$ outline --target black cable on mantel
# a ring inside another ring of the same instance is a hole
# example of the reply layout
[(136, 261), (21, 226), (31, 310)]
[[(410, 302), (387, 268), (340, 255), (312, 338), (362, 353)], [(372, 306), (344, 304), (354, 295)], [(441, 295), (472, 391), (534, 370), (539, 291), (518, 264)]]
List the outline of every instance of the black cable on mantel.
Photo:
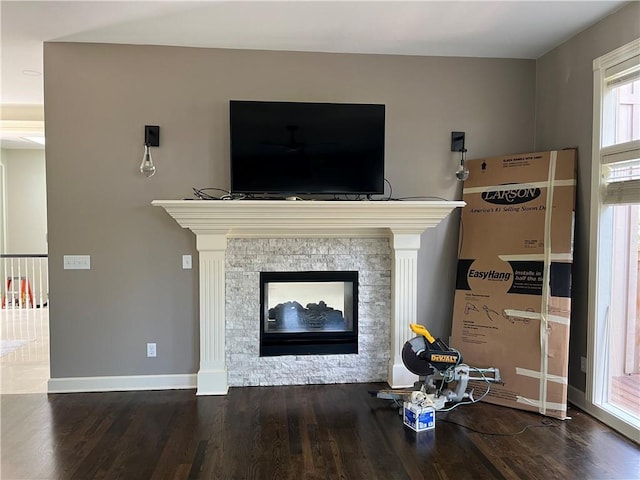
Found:
[[(275, 197), (263, 197), (246, 194), (234, 194), (227, 190), (215, 187), (197, 188), (193, 187), (195, 200), (240, 200), (244, 199), (257, 200), (273, 200)], [(417, 200), (435, 200), (450, 201), (442, 197), (432, 196), (425, 196), (393, 197), (393, 188), (390, 182), (385, 177), (384, 181), (389, 187), (389, 193), (385, 198), (373, 199), (371, 194), (364, 196), (356, 193), (355, 198), (349, 198), (350, 194), (335, 194), (330, 201), (340, 201), (344, 200), (351, 201), (394, 201)], [(223, 194), (218, 196), (208, 193), (209, 191), (220, 192)], [(301, 201), (308, 201), (296, 196), (296, 200)], [(194, 198), (187, 198), (184, 200), (193, 200)]]
[(451, 201), (449, 200), (441, 197), (433, 196), (411, 196), (409, 197), (405, 197), (393, 198), (392, 200), (400, 201), (407, 200), (432, 200)]
[[(194, 197), (199, 200), (229, 200), (240, 199), (245, 198), (245, 195), (234, 195), (230, 192), (226, 190), (214, 187), (201, 188), (201, 189), (193, 187)], [(224, 193), (224, 195), (217, 197), (206, 192), (211, 190)]]

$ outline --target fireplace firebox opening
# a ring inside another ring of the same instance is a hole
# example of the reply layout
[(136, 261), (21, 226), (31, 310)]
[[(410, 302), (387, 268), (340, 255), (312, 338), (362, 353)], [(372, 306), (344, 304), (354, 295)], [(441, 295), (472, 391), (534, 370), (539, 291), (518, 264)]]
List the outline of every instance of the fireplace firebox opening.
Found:
[(358, 271), (304, 271), (302, 272), (260, 272), (260, 278), (261, 318), (260, 341), (260, 356), (336, 354), (349, 354), (358, 353)]

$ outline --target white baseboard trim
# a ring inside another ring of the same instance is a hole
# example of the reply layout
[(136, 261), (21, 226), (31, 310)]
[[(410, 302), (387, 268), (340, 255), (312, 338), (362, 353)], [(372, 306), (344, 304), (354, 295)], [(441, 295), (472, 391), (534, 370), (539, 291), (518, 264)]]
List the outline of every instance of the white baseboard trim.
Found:
[(48, 381), (48, 385), (47, 389), (48, 393), (67, 393), (90, 392), (125, 391), (154, 390), (187, 389), (196, 389), (196, 374), (174, 374), (172, 375), (143, 375), (121, 376), (81, 377), (52, 378)]

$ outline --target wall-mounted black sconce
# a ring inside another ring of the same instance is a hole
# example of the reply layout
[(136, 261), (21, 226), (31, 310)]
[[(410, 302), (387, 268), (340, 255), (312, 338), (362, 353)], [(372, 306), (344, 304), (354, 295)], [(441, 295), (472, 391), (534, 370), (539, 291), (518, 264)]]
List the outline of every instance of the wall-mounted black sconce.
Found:
[(460, 152), (461, 154), (460, 166), (458, 168), (456, 172), (456, 178), (460, 181), (465, 181), (469, 175), (469, 171), (465, 164), (465, 155), (467, 151), (465, 147), (465, 132), (457, 132), (453, 131), (455, 132), (451, 132), (451, 152)]
[(151, 156), (150, 147), (159, 147), (159, 126), (145, 125), (144, 153), (140, 169), (141, 173), (148, 178), (155, 174), (156, 169)]

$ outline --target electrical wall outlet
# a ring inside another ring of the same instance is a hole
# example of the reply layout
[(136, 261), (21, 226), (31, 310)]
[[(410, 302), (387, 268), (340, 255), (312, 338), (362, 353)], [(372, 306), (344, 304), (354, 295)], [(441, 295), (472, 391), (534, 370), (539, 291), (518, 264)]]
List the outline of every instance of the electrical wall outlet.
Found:
[(587, 371), (587, 358), (583, 356), (581, 356), (580, 359), (580, 369), (582, 373), (586, 373)]
[(156, 357), (157, 353), (156, 347), (156, 343), (147, 343), (147, 357)]
[(63, 255), (63, 269), (90, 269), (90, 255)]
[(192, 256), (190, 255), (183, 255), (182, 258), (182, 268), (185, 269), (192, 269)]

